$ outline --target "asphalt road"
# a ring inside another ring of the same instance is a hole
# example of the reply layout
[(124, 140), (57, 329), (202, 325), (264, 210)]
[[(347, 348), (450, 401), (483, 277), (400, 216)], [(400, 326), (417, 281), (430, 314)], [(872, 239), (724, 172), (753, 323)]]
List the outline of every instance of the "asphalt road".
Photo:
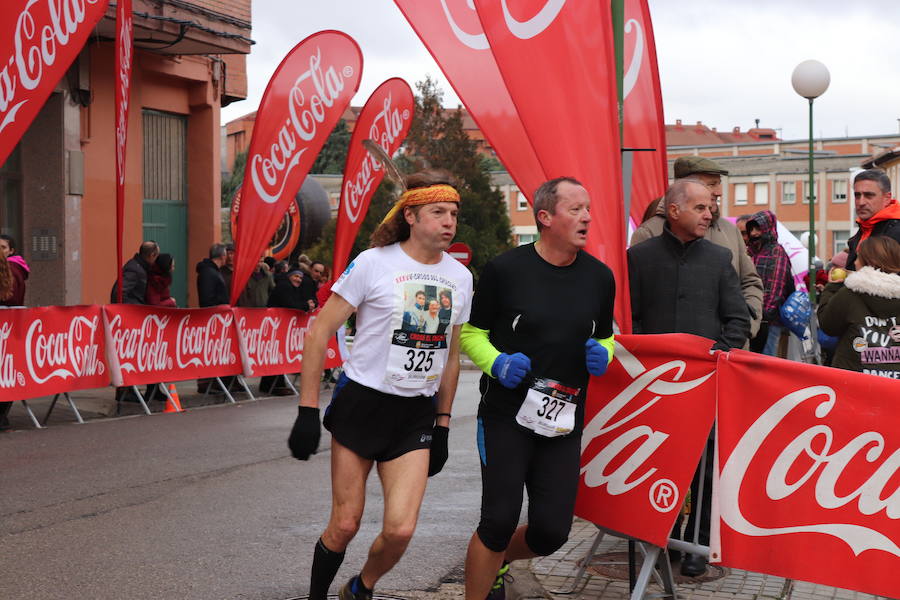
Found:
[[(292, 459), (285, 442), (296, 413), (295, 396), (196, 409), (180, 414), (154, 414), (0, 434), (0, 596), (6, 600), (79, 599), (283, 599), (306, 594), (313, 547), (325, 524), (330, 504), (328, 435), (325, 431), (319, 452), (307, 463)], [(432, 590), (462, 563), (467, 542), (477, 522), (480, 499), (480, 477), (474, 439), (478, 372), (462, 371), (450, 435), (451, 457), (445, 470), (430, 481), (415, 538), (399, 566), (378, 584), (377, 593)], [(378, 478), (370, 476), (369, 495), (360, 533), (349, 549), (335, 586), (360, 569), (369, 545), (378, 532), (382, 509)]]

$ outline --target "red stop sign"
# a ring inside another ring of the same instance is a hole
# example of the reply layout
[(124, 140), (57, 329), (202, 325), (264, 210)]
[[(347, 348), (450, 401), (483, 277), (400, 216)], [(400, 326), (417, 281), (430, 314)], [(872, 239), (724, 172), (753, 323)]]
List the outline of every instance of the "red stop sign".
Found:
[(452, 257), (456, 259), (464, 265), (468, 265), (471, 261), (472, 255), (470, 247), (466, 244), (461, 242), (455, 242), (449, 246), (447, 251)]

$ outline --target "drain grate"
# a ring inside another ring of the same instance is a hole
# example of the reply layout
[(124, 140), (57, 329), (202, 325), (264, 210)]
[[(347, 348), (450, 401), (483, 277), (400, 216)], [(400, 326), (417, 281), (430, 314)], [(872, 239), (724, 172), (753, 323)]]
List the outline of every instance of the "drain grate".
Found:
[[(629, 580), (628, 569), (628, 552), (613, 552), (600, 555), (595, 555), (587, 567), (587, 571), (600, 576), (625, 581)], [(731, 572), (728, 568), (715, 565), (709, 565), (705, 574), (697, 577), (682, 576), (679, 572), (680, 563), (675, 562), (672, 567), (676, 584), (694, 584), (714, 581), (725, 577)], [(640, 571), (644, 557), (638, 552), (636, 558), (636, 571)], [(579, 563), (583, 562), (584, 558)]]

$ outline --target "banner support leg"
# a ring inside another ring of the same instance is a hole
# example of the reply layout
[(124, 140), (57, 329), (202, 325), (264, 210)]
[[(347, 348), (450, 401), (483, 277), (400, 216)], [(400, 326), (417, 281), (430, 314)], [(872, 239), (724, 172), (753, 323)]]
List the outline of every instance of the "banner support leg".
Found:
[(252, 393), (246, 382), (245, 378), (240, 374), (236, 376), (240, 384), (251, 400), (256, 400), (255, 396)]
[(28, 415), (36, 428), (39, 429), (43, 428), (25, 399), (21, 400), (21, 401)]
[(299, 393), (294, 385), (288, 376), (288, 374), (284, 374), (283, 376), (285, 381), (288, 386), (292, 391), (294, 395), (299, 395)]
[(601, 528), (597, 534), (588, 552), (584, 558), (576, 574), (571, 588), (564, 590), (551, 590), (552, 594), (567, 595), (572, 594), (580, 588), (580, 583), (586, 572), (588, 566), (596, 553), (598, 547), (604, 537), (605, 533)]
[(228, 388), (224, 383), (220, 377), (215, 377), (215, 380), (223, 391), (226, 397), (230, 402), (230, 403), (235, 404), (236, 402), (230, 392)]
[(138, 386), (132, 386), (132, 388), (139, 401), (145, 412), (148, 415), (152, 414), (150, 410), (138, 388)]
[(73, 400), (68, 392), (64, 392), (63, 394), (67, 401), (77, 420), (78, 424), (84, 424), (84, 421), (79, 412)]
[(54, 409), (60, 394), (55, 394), (47, 411), (42, 421), (42, 426), (46, 426), (47, 423), (51, 414)]

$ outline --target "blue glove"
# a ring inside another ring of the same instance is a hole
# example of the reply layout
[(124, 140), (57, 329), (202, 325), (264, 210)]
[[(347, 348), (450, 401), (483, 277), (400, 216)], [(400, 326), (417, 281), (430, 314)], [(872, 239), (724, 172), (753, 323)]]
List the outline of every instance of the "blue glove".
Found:
[(509, 389), (514, 389), (521, 383), (526, 374), (530, 371), (531, 365), (530, 359), (525, 355), (521, 353), (509, 354), (501, 353), (495, 360), (491, 368), (491, 374), (500, 381), (501, 385)]
[(601, 376), (606, 372), (609, 361), (609, 356), (607, 348), (602, 345), (594, 339), (590, 337), (585, 345), (586, 364), (588, 372), (594, 376)]

